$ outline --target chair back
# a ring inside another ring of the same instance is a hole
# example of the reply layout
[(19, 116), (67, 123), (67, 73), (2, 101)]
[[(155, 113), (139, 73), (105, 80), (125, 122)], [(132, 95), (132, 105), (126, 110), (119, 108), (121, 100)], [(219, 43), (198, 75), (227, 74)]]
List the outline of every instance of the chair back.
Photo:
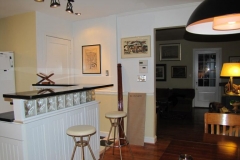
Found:
[(208, 133), (220, 135), (237, 136), (235, 137), (239, 136), (240, 122), (240, 115), (234, 114), (213, 113), (205, 113), (204, 115), (205, 133)]

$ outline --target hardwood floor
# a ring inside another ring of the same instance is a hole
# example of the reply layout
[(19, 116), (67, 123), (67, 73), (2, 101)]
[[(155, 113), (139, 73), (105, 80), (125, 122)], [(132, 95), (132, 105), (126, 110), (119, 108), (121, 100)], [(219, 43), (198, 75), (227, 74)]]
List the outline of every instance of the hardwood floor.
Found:
[[(191, 149), (191, 147), (203, 147), (200, 142), (199, 145), (190, 143), (193, 141), (198, 142), (202, 141), (201, 140), (202, 136), (204, 132), (204, 124), (203, 117), (204, 113), (208, 111), (208, 109), (198, 108), (194, 108), (193, 113), (193, 118), (187, 117), (183, 118), (182, 116), (178, 115), (172, 116), (170, 112), (171, 118), (165, 118), (161, 115), (158, 116), (157, 135), (157, 140), (156, 144), (146, 144), (146, 142), (144, 146), (135, 146), (131, 145), (131, 149), (133, 153), (135, 160), (171, 160), (178, 159), (178, 156), (182, 153), (188, 153), (183, 150), (178, 153), (178, 151), (181, 151), (183, 144), (188, 146), (188, 149)], [(115, 148), (114, 156), (111, 149), (107, 150), (104, 157), (104, 160), (116, 160), (120, 159), (119, 151), (118, 148)], [(127, 147), (122, 147), (122, 153), (123, 159), (128, 160), (132, 159), (131, 155)], [(200, 150), (200, 154), (204, 154), (205, 150)], [(193, 157), (194, 160), (197, 160), (197, 157)], [(210, 147), (206, 149), (211, 149), (211, 144)], [(217, 160), (214, 157), (213, 160)]]
[[(204, 131), (204, 113), (209, 111), (208, 109), (198, 108), (194, 108), (192, 119), (188, 116), (184, 116), (177, 114), (170, 113), (170, 115), (166, 116), (158, 117), (157, 134), (157, 140), (156, 144), (144, 144), (144, 146), (135, 146), (131, 145), (131, 147), (135, 160), (174, 160), (178, 159), (180, 154), (190, 154), (194, 160), (240, 160), (240, 137), (235, 137), (219, 135), (205, 134)], [(104, 160), (119, 160), (120, 158), (119, 151), (117, 147), (113, 156), (111, 149), (107, 150), (104, 157)], [(131, 160), (132, 158), (130, 152), (126, 146), (122, 148), (122, 152), (123, 160)], [(169, 116), (171, 118), (165, 118)]]

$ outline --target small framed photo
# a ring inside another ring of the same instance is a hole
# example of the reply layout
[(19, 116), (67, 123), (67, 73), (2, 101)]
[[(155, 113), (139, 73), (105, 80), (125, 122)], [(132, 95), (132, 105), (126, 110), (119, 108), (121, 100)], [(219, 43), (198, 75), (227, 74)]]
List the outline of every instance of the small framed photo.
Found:
[(181, 59), (181, 44), (177, 43), (175, 44), (160, 44), (160, 61), (180, 61)]
[(187, 66), (172, 66), (171, 69), (171, 77), (174, 78), (186, 78), (187, 76)]
[(229, 56), (229, 62), (234, 63), (240, 63), (240, 56)]
[(85, 74), (101, 74), (101, 45), (99, 44), (95, 44), (97, 45), (90, 45), (82, 46), (82, 73)]
[(156, 67), (156, 81), (166, 81), (166, 64), (157, 64)]
[(151, 55), (150, 47), (151, 49), (150, 42), (150, 36), (137, 36), (139, 37), (134, 37), (122, 38), (121, 41), (121, 58), (133, 58), (150, 57)]

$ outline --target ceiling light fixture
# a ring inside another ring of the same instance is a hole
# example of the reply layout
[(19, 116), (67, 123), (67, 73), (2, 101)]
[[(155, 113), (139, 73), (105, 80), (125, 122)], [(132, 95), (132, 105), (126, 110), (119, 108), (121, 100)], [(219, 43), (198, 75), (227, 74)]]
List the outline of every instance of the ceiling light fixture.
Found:
[(66, 7), (66, 11), (69, 13), (73, 14), (74, 12), (73, 13), (73, 8), (71, 3), (70, 0), (69, 0)]
[(240, 33), (240, 1), (238, 0), (204, 0), (194, 11), (190, 17), (187, 24), (186, 29), (188, 32), (196, 34), (209, 35), (220, 35), (233, 34)]
[(50, 6), (51, 8), (55, 8), (60, 6), (60, 4), (59, 0), (51, 0)]
[[(74, 0), (68, 0), (67, 4), (66, 9), (67, 12), (73, 14), (74, 13), (73, 10), (73, 6), (71, 2), (74, 2)], [(52, 8), (60, 7), (60, 1), (58, 0), (51, 0), (50, 5), (51, 9)], [(44, 0), (35, 0), (33, 1), (40, 2), (44, 2)], [(75, 15), (81, 15), (81, 13), (75, 13)]]

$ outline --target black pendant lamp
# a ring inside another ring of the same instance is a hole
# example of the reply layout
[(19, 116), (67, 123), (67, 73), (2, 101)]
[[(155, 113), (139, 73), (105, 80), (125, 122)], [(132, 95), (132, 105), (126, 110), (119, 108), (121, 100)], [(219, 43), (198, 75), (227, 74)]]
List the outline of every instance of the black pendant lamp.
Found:
[(235, 34), (240, 33), (240, 0), (204, 0), (194, 11), (190, 17), (186, 26), (186, 30), (191, 33), (205, 35), (218, 35)]
[(44, 0), (34, 0), (37, 2), (44, 2)]
[(51, 8), (55, 8), (60, 6), (60, 4), (59, 0), (51, 0), (50, 6)]
[(73, 11), (73, 7), (70, 1), (69, 0), (66, 7), (66, 11), (69, 13), (73, 14), (74, 12)]

